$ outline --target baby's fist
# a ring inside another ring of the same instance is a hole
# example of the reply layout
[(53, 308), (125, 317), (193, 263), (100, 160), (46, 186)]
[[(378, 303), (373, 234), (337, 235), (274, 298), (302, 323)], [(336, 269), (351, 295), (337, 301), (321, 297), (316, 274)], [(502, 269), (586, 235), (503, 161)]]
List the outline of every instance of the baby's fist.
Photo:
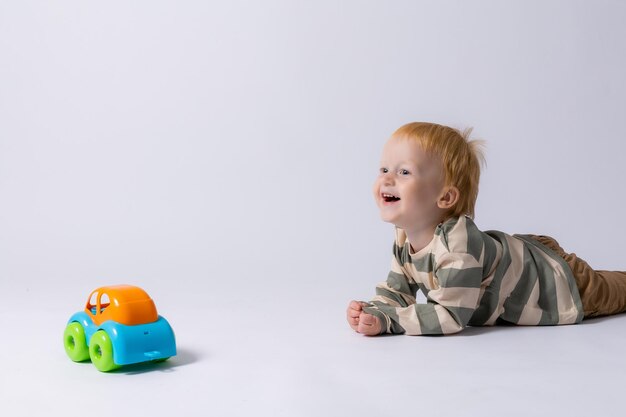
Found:
[(359, 316), (357, 332), (370, 336), (375, 336), (381, 333), (381, 324), (379, 318), (373, 315), (363, 312)]
[(358, 332), (359, 318), (362, 311), (362, 303), (355, 301), (350, 301), (347, 311), (347, 319), (349, 324), (352, 329)]

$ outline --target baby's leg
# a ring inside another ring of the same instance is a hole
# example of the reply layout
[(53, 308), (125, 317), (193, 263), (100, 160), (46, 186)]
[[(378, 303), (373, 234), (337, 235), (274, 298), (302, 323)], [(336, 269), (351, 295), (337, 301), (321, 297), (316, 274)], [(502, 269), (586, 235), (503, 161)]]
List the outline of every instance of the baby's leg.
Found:
[(571, 265), (583, 303), (585, 318), (617, 314), (626, 311), (626, 272), (612, 271), (595, 271), (584, 261), (571, 254), (572, 258), (576, 259), (574, 265)]
[(570, 254), (565, 252), (555, 240), (547, 236), (534, 236), (534, 238), (561, 256), (571, 268), (578, 287), (584, 311), (585, 318), (603, 316), (626, 312), (626, 272), (612, 271), (597, 271), (590, 267), (588, 263), (577, 257), (575, 253)]

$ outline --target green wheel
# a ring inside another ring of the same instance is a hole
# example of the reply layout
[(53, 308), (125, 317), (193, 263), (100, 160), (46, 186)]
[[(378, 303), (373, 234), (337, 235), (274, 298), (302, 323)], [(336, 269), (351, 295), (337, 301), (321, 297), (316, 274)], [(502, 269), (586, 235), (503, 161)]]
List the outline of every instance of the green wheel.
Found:
[(89, 359), (89, 350), (87, 346), (85, 333), (82, 325), (76, 322), (72, 322), (66, 326), (63, 337), (65, 352), (72, 361), (79, 362)]
[(103, 330), (99, 330), (93, 334), (90, 340), (89, 347), (89, 355), (92, 362), (99, 371), (106, 372), (119, 368), (119, 365), (114, 364), (113, 355), (113, 347), (109, 335)]

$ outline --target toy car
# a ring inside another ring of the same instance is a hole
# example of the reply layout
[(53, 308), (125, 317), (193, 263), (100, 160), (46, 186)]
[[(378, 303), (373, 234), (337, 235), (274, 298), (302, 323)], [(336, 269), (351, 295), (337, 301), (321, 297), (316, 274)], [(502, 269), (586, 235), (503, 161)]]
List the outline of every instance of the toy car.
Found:
[(138, 287), (129, 285), (103, 286), (92, 292), (83, 311), (78, 312), (71, 316), (66, 327), (63, 338), (65, 350), (71, 360), (78, 362), (90, 359), (98, 370), (104, 372), (116, 369), (123, 365), (152, 361), (163, 361), (177, 354), (174, 333), (166, 319), (158, 315), (154, 302), (145, 291)]

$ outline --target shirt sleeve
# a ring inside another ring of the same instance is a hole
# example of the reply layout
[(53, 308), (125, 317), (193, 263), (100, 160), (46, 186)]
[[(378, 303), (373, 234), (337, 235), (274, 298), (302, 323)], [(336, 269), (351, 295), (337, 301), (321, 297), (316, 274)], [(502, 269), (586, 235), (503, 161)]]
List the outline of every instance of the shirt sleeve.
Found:
[(379, 318), (382, 325), (381, 333), (416, 335), (435, 335), (456, 333), (464, 329), (478, 306), (479, 302), (482, 277), (482, 268), (477, 259), (469, 253), (445, 253), (438, 258), (434, 269), (431, 282), (432, 288), (426, 295), (427, 303), (416, 303), (415, 296), (418, 286), (406, 273), (400, 273), (403, 269), (394, 258), (391, 271), (386, 282), (379, 284), (376, 289), (376, 296), (363, 311), (372, 314)]

